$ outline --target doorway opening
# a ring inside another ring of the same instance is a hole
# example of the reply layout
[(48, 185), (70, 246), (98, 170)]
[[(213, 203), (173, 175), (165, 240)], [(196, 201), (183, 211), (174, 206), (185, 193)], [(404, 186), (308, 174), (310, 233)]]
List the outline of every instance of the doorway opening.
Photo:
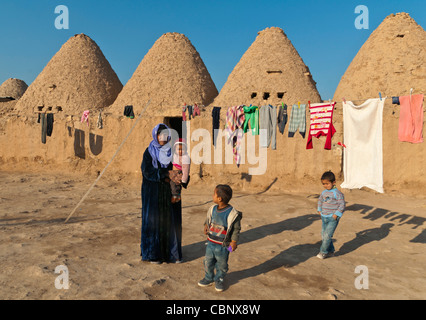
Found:
[[(165, 117), (163, 123), (167, 125), (169, 128), (174, 129), (178, 134), (180, 139), (181, 138), (183, 137), (183, 128), (182, 130), (183, 118), (181, 117)], [(176, 141), (172, 141), (172, 146), (175, 142)]]

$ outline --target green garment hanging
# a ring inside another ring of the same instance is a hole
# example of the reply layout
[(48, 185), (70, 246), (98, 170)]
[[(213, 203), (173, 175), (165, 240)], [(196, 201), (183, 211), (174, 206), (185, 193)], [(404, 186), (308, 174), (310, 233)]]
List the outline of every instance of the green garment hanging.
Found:
[(243, 127), (244, 132), (245, 134), (248, 130), (248, 125), (250, 121), (250, 127), (252, 131), (252, 135), (259, 135), (259, 108), (256, 106), (244, 106), (243, 108), (245, 115), (245, 121)]

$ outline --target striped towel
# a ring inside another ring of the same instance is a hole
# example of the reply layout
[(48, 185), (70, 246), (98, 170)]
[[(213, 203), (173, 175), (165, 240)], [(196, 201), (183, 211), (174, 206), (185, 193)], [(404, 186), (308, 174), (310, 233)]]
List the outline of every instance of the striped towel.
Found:
[(241, 159), (240, 150), (241, 140), (243, 137), (243, 130), (242, 130), (245, 119), (245, 116), (243, 106), (235, 106), (229, 108), (227, 112), (226, 119), (226, 130), (228, 139), (228, 143), (232, 142), (233, 148), (234, 159), (239, 166)]
[(332, 123), (334, 107), (336, 103), (334, 102), (332, 103), (323, 103), (311, 104), (310, 109), (310, 129), (308, 137), (307, 145), (306, 149), (312, 149), (313, 147), (312, 138), (314, 137), (318, 138), (321, 136), (325, 136), (327, 137), (324, 149), (331, 150), (331, 140), (333, 136), (336, 131)]

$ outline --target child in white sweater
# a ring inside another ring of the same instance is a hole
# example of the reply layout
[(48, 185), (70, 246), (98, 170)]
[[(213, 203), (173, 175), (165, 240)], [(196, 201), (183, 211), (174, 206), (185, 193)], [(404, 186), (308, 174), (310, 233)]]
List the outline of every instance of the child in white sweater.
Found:
[(190, 162), (190, 158), (187, 152), (187, 146), (184, 139), (180, 139), (173, 145), (173, 170), (169, 175), (171, 187), (172, 195), (172, 203), (175, 203), (181, 201), (181, 193), (182, 185), (186, 186), (189, 182)]

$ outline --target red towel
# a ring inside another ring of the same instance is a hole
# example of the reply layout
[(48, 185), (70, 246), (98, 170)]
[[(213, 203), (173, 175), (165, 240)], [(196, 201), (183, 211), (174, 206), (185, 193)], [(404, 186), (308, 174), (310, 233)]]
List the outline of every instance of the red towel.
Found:
[(321, 136), (326, 136), (326, 140), (324, 149), (330, 150), (332, 145), (331, 140), (336, 131), (332, 123), (334, 107), (336, 103), (335, 102), (331, 103), (322, 103), (312, 104), (310, 107), (310, 115), (311, 113), (310, 121), (311, 121), (309, 133), (307, 141), (307, 145), (306, 149), (312, 149), (313, 145), (312, 138), (314, 137), (318, 138)]
[(423, 143), (423, 133), (422, 135), (423, 127), (423, 93), (418, 95), (406, 96), (399, 97), (401, 107), (400, 107), (399, 130), (398, 134), (399, 140), (404, 142), (419, 143)]

